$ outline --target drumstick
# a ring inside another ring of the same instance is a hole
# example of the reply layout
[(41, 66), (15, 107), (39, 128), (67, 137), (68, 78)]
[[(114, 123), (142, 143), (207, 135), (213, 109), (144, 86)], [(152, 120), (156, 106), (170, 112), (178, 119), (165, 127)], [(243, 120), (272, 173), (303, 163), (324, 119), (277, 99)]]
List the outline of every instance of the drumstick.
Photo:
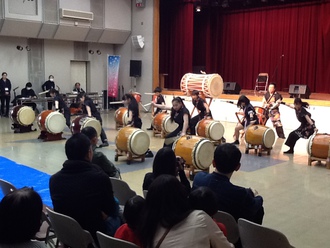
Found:
[(49, 90), (48, 90), (38, 93), (40, 95), (45, 94), (49, 92)]
[(146, 95), (154, 95), (154, 93), (143, 93)]
[(125, 102), (123, 101), (119, 101), (115, 102), (111, 102), (108, 104), (123, 104)]

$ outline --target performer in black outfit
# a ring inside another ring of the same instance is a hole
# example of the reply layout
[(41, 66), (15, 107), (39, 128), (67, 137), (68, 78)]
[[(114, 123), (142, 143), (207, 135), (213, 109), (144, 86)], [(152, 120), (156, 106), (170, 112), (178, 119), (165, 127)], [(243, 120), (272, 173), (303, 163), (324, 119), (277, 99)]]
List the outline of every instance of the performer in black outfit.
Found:
[[(102, 125), (102, 119), (100, 114), (96, 108), (95, 104), (94, 104), (92, 99), (87, 96), (86, 93), (80, 93), (77, 97), (77, 102), (80, 102), (82, 105), (82, 109), (84, 114), (86, 114), (90, 117), (95, 117), (96, 119), (100, 121), (101, 125)], [(102, 126), (101, 134), (100, 136), (101, 138), (102, 144), (98, 147), (102, 147), (109, 146), (108, 140), (105, 132)]]
[[(53, 89), (55, 89), (54, 76), (52, 75), (50, 75), (48, 80), (42, 85), (42, 90), (45, 91)], [(48, 102), (48, 110), (51, 110), (52, 108), (52, 104), (53, 106), (52, 102)], [(46, 94), (46, 97), (50, 97), (50, 93), (48, 91)]]
[(311, 120), (311, 114), (305, 109), (310, 106), (307, 102), (303, 102), (300, 98), (295, 98), (294, 103), (295, 104), (287, 104), (284, 102), (281, 103), (294, 109), (298, 120), (301, 124), (299, 128), (295, 130), (290, 133), (288, 138), (285, 143), (285, 145), (289, 146), (289, 150), (284, 152), (284, 154), (293, 154), (294, 152), (294, 147), (298, 139), (301, 138), (308, 139), (313, 133), (318, 131), (318, 130), (315, 126), (315, 122), (312, 118)]
[(191, 134), (194, 135), (196, 134), (195, 129), (197, 123), (201, 120), (206, 117), (208, 117), (212, 118), (212, 115), (208, 105), (204, 99), (199, 96), (199, 91), (195, 90), (193, 90), (192, 95), (192, 102), (195, 107), (199, 113), (191, 119), (190, 125), (191, 127)]
[[(156, 87), (154, 91), (155, 95), (157, 96), (156, 103), (156, 104), (165, 105), (165, 101), (164, 98), (161, 93), (162, 89), (160, 87)], [(153, 115), (155, 118), (156, 114), (157, 114), (163, 110), (159, 108), (157, 108)], [(149, 129), (148, 127), (147, 130), (153, 130), (152, 124)]]
[(55, 110), (58, 111), (63, 114), (66, 120), (66, 124), (70, 129), (70, 123), (71, 125), (70, 119), (71, 115), (70, 113), (70, 109), (69, 109), (61, 96), (58, 91), (52, 88), (49, 92), (51, 97), (55, 98), (54, 99)]
[(276, 84), (274, 83), (270, 83), (268, 87), (268, 91), (267, 92), (264, 96), (262, 101), (264, 109), (265, 108), (267, 112), (266, 120), (269, 116), (276, 130), (276, 132), (279, 138), (285, 139), (283, 128), (280, 118), (279, 106), (283, 98), (282, 98), (281, 94), (276, 91)]
[[(128, 126), (130, 126), (141, 129), (142, 125), (142, 122), (140, 117), (139, 116), (139, 106), (135, 98), (132, 94), (124, 94), (122, 98), (123, 102), (124, 100), (124, 105), (127, 106), (128, 110)], [(145, 157), (153, 157), (153, 154), (150, 149), (148, 149), (145, 155)]]
[(171, 110), (171, 121), (175, 122), (179, 125), (177, 129), (167, 135), (165, 139), (164, 146), (172, 147), (176, 137), (178, 136), (182, 136), (186, 135), (187, 130), (190, 126), (190, 114), (188, 110), (185, 106), (181, 98), (179, 97), (175, 97), (172, 101), (172, 107), (168, 107), (164, 105), (160, 105), (153, 102), (151, 103), (156, 107), (160, 108), (163, 110)]
[(73, 90), (74, 93), (79, 93), (77, 94), (81, 93), (85, 93), (85, 92), (81, 87), (79, 82), (76, 82), (74, 87)]
[[(8, 78), (7, 80), (7, 73), (5, 72), (2, 73), (2, 77), (0, 80), (0, 91), (1, 109), (1, 115), (5, 117), (9, 117), (10, 98), (11, 96), (10, 92), (11, 90), (11, 82)], [(6, 112), (4, 109), (5, 105), (6, 107)]]
[(254, 108), (250, 103), (250, 101), (245, 95), (241, 95), (238, 100), (237, 105), (239, 108), (243, 109), (243, 112), (238, 112), (235, 114), (239, 114), (244, 115), (244, 119), (241, 123), (237, 123), (237, 127), (236, 125), (235, 130), (234, 136), (235, 140), (233, 143), (234, 144), (239, 144), (239, 131), (246, 128), (251, 125), (255, 125), (259, 124), (259, 122), (258, 117)]
[[(26, 87), (21, 90), (21, 96), (19, 97), (30, 98), (37, 98), (37, 96), (32, 88), (32, 84), (33, 83), (30, 82), (26, 83)], [(36, 103), (32, 102), (30, 103), (24, 103), (21, 105), (29, 106), (33, 108), (34, 111), (36, 108)]]

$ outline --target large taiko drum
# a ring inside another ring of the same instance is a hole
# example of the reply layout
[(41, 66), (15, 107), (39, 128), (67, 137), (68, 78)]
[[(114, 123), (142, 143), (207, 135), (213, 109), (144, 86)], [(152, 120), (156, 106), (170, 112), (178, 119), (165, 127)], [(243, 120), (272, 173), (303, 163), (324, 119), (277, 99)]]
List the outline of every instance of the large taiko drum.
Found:
[(14, 123), (17, 124), (24, 126), (28, 126), (32, 124), (34, 122), (35, 118), (35, 114), (34, 110), (30, 107), (22, 105), (18, 105), (13, 108), (11, 112), (11, 118)]
[(181, 91), (188, 95), (190, 91), (197, 90), (204, 93), (204, 95), (210, 97), (215, 98), (219, 98), (223, 91), (223, 81), (222, 77), (218, 74), (198, 74), (188, 73), (183, 76), (181, 80), (180, 87)]
[(121, 125), (126, 126), (128, 123), (128, 109), (124, 107), (122, 107), (118, 108), (115, 112), (115, 122)]
[(118, 150), (123, 151), (130, 152), (135, 155), (140, 156), (146, 153), (149, 147), (150, 143), (150, 139), (148, 134), (142, 130), (138, 128), (130, 127), (125, 127), (121, 129), (120, 129), (117, 135), (115, 140), (116, 146)]
[(177, 129), (178, 125), (177, 123), (171, 121), (170, 116), (169, 114), (165, 113), (158, 113), (154, 118), (152, 121), (152, 126), (158, 131), (162, 131), (166, 134), (170, 133)]
[(96, 118), (85, 116), (77, 116), (71, 123), (71, 131), (73, 134), (78, 133), (80, 133), (83, 128), (87, 127), (91, 127), (95, 128), (96, 131), (98, 136), (100, 136), (102, 128), (100, 121), (99, 122)]
[(202, 119), (197, 123), (195, 128), (196, 132), (197, 135), (200, 136), (205, 137), (213, 141), (217, 141), (221, 139), (223, 137), (224, 133), (225, 130), (223, 124), (218, 121), (216, 121), (212, 119)]
[(60, 113), (56, 111), (50, 110), (46, 110), (41, 112), (38, 116), (37, 121), (39, 127), (41, 131), (45, 131), (49, 133), (56, 134), (61, 133), (64, 129), (66, 125), (66, 121), (63, 115), (63, 114)]
[(245, 142), (251, 145), (261, 145), (266, 148), (272, 148), (273, 145), (275, 140), (275, 134), (273, 130), (265, 126), (259, 125), (253, 125), (249, 127), (248, 127), (245, 133)]
[(172, 148), (176, 156), (181, 156), (185, 160), (187, 165), (191, 165), (198, 169), (205, 170), (209, 168), (212, 163), (214, 150), (214, 146), (211, 141), (205, 138), (196, 136), (182, 136), (174, 142)]
[(326, 134), (320, 134), (312, 135), (309, 139), (307, 147), (307, 151), (309, 155), (313, 157), (326, 159), (329, 155), (329, 149), (330, 135), (325, 133)]

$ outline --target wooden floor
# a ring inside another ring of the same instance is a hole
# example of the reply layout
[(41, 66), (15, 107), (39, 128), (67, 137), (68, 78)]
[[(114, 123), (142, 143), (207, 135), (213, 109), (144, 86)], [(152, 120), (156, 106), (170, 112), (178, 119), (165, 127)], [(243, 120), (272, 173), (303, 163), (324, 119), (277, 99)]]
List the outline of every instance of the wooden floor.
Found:
[[(284, 155), (283, 151), (287, 149), (283, 139), (276, 139), (270, 156), (264, 155), (260, 158), (253, 153), (242, 156), (242, 169), (233, 174), (232, 182), (238, 185), (255, 188), (264, 198), (265, 215), (263, 225), (282, 231), (286, 235), (293, 246), (301, 248), (329, 247), (330, 239), (328, 232), (330, 228), (330, 214), (328, 213), (330, 204), (330, 170), (326, 169), (324, 164), (307, 166), (308, 156), (306, 151), (307, 141), (302, 139), (297, 142), (295, 155)], [(43, 142), (37, 139), (40, 131), (18, 134), (14, 134), (10, 127), (12, 121), (8, 118), (0, 118), (0, 155), (20, 163), (50, 174), (54, 173), (61, 169), (63, 163), (66, 159), (64, 152), (65, 140), (50, 142)], [(148, 158), (145, 165), (137, 162), (125, 167), (130, 169), (122, 174), (123, 180), (127, 181), (131, 188), (142, 195), (142, 184), (145, 173), (151, 171), (151, 158)], [(112, 161), (115, 148), (115, 138), (117, 134), (114, 119), (114, 110), (106, 110), (102, 115), (104, 122), (104, 127), (110, 142), (110, 146), (101, 149)], [(236, 123), (230, 122), (222, 122), (225, 128), (225, 137), (229, 143), (233, 141), (232, 136)], [(163, 139), (152, 137), (151, 131), (147, 131), (151, 141), (150, 149), (155, 153), (163, 144)], [(151, 114), (140, 111), (143, 122), (143, 129), (150, 128)], [(244, 153), (245, 147), (244, 138), (238, 148)], [(64, 137), (69, 138), (71, 134), (67, 127), (64, 132)], [(122, 161), (114, 163), (120, 168), (124, 166)], [(286, 137), (291, 130), (285, 129)], [(228, 96), (232, 99), (234, 95), (223, 95)]]

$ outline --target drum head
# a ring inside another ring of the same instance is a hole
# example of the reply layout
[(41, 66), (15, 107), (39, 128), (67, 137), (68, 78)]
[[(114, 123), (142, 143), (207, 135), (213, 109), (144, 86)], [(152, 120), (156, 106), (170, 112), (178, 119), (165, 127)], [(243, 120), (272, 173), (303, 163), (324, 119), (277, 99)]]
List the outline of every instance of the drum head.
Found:
[(102, 128), (100, 123), (97, 119), (88, 117), (86, 117), (81, 126), (81, 130), (82, 129), (86, 127), (91, 127), (95, 128), (96, 131), (98, 136), (100, 136)]
[(170, 116), (169, 114), (168, 116), (166, 116), (163, 120), (162, 127), (164, 131), (165, 129), (166, 133), (170, 133), (177, 129), (178, 125), (177, 123), (173, 121), (173, 122), (171, 121)]
[(63, 115), (64, 114), (62, 114), (58, 112), (51, 112), (46, 118), (45, 122), (45, 126), (48, 132), (55, 134), (60, 133), (63, 131), (66, 125), (66, 121)]
[(223, 81), (222, 77), (218, 74), (214, 74), (210, 80), (209, 83), (209, 93), (211, 97), (215, 98), (219, 98), (223, 91)]
[(307, 146), (307, 151), (308, 155), (312, 155), (312, 149), (313, 141), (316, 135), (315, 133), (309, 138)]
[(21, 108), (20, 108), (17, 114), (17, 120), (19, 123), (20, 124), (26, 126), (30, 125), (34, 122), (35, 118), (35, 113), (31, 107), (25, 106)]
[(221, 123), (217, 121), (213, 121), (212, 123), (211, 121), (210, 127), (208, 129), (209, 138), (216, 141), (221, 139), (223, 137), (224, 133), (224, 127)]
[(214, 146), (208, 139), (201, 139), (200, 141), (196, 143), (193, 152), (192, 150), (193, 158), (193, 162), (195, 167), (202, 170), (208, 169), (210, 165), (211, 165), (213, 160)]
[(123, 114), (122, 119), (123, 124), (125, 127), (128, 123), (128, 111), (127, 111)]
[(150, 139), (148, 134), (142, 130), (138, 129), (132, 133), (128, 138), (128, 142), (127, 146), (129, 151), (136, 155), (141, 155), (145, 154), (149, 147), (150, 143)]
[(274, 133), (273, 129), (268, 128), (264, 133), (263, 138), (263, 142), (265, 147), (268, 148), (272, 148), (273, 145), (275, 140), (275, 131)]

